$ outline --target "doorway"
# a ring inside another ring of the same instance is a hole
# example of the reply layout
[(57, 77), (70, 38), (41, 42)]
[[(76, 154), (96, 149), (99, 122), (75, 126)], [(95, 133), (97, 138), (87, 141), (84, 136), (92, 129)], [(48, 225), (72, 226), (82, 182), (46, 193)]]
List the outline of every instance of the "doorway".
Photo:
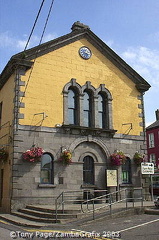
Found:
[(85, 156), (83, 160), (83, 184), (86, 185), (94, 185), (94, 161), (92, 157), (90, 156)]

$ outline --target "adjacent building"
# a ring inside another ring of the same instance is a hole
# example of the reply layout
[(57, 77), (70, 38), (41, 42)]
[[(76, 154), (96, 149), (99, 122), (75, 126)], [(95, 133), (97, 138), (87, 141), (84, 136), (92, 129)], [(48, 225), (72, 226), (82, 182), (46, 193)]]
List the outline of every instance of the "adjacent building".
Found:
[[(24, 206), (28, 204), (52, 204), (54, 199), (63, 191), (69, 190), (92, 189), (107, 189), (112, 192), (115, 188), (107, 185), (106, 176), (107, 170), (117, 170), (117, 189), (137, 187), (144, 186), (145, 179), (142, 178), (140, 167), (134, 163), (133, 157), (136, 152), (144, 154), (146, 150), (145, 139), (145, 119), (143, 94), (151, 87), (146, 81), (99, 38), (92, 32), (88, 26), (76, 21), (72, 26), (70, 33), (15, 55), (9, 61), (0, 76), (0, 147), (4, 149), (8, 155), (6, 160), (0, 162), (0, 198), (1, 210), (7, 212)], [(113, 166), (109, 156), (120, 151), (125, 157), (126, 163)], [(39, 153), (39, 161), (29, 161), (25, 157), (29, 153), (25, 151), (35, 148)], [(40, 151), (44, 153), (41, 157)], [(69, 160), (66, 165), (65, 160)], [(66, 153), (67, 157), (63, 158)]]
[(156, 121), (146, 128), (146, 132), (147, 146), (147, 151), (148, 159), (149, 161), (154, 163), (155, 167), (155, 174), (151, 177), (153, 177), (154, 189), (154, 193), (155, 195), (159, 195), (159, 109), (157, 109), (155, 113), (156, 113)]

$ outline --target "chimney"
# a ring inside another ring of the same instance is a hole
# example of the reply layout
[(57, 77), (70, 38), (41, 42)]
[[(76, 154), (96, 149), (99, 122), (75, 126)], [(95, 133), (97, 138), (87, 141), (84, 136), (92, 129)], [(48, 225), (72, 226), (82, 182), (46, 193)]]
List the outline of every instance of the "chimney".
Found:
[(159, 119), (159, 109), (158, 109), (155, 111), (156, 115), (156, 121), (158, 121)]
[(72, 31), (84, 29), (90, 29), (88, 25), (85, 25), (79, 21), (78, 21), (73, 24), (71, 29)]

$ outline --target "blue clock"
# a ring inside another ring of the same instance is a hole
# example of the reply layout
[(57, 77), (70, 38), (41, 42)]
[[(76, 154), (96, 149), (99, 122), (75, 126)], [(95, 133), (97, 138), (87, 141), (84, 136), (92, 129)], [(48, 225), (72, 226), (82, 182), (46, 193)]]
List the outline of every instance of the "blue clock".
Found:
[(79, 49), (79, 53), (82, 58), (87, 60), (91, 57), (92, 53), (90, 49), (88, 47), (84, 46)]

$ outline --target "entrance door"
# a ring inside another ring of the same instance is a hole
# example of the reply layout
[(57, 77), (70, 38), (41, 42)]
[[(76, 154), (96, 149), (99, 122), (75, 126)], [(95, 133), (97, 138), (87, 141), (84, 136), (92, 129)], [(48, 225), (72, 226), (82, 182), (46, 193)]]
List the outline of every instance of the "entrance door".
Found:
[(94, 161), (92, 157), (90, 156), (86, 156), (85, 158), (84, 156), (83, 163), (84, 163), (83, 166), (83, 183), (85, 184), (94, 185)]

